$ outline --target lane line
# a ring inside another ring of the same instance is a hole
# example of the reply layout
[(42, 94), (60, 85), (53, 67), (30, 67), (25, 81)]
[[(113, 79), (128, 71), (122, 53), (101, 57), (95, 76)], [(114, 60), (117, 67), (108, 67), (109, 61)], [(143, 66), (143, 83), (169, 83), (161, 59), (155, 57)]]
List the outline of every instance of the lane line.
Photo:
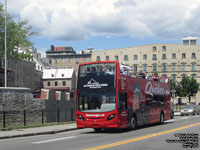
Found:
[(69, 139), (75, 138), (78, 136), (69, 136), (71, 137), (66, 137), (54, 139), (47, 140), (35, 142), (32, 142), (32, 144), (40, 144), (52, 142), (64, 140)]
[(195, 126), (196, 126), (200, 125), (200, 121), (199, 123), (192, 124), (185, 126), (184, 126), (177, 128), (165, 131), (152, 134), (139, 137), (131, 139), (118, 142), (116, 142), (109, 144), (96, 147), (92, 148), (84, 149), (82, 150), (99, 150), (108, 148), (115, 147), (121, 145), (130, 143), (146, 139), (151, 138), (153, 137), (162, 135), (177, 131), (181, 130)]

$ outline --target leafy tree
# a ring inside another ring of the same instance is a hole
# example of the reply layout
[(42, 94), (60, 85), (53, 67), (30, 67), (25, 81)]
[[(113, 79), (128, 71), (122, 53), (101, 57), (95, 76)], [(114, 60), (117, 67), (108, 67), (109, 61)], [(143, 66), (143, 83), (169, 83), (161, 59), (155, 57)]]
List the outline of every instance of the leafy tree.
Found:
[(176, 88), (177, 92), (177, 94), (181, 97), (185, 97), (187, 96), (190, 104), (191, 100), (191, 96), (192, 96), (197, 93), (199, 88), (199, 84), (197, 82), (194, 78), (191, 78), (187, 76), (185, 76), (181, 79), (183, 80), (180, 82), (180, 86), (179, 86)]
[[(7, 57), (10, 58), (18, 60), (21, 59), (30, 59), (31, 57), (30, 53), (28, 50), (28, 48), (32, 46), (32, 44), (28, 39), (28, 37), (34, 34), (31, 30), (31, 26), (27, 26), (28, 21), (27, 20), (15, 22), (13, 18), (8, 14), (7, 15)], [(2, 60), (4, 56), (5, 46), (5, 13), (4, 11), (3, 6), (0, 2), (0, 61)], [(26, 52), (20, 53), (19, 52), (18, 54), (17, 49), (20, 48), (24, 50)]]

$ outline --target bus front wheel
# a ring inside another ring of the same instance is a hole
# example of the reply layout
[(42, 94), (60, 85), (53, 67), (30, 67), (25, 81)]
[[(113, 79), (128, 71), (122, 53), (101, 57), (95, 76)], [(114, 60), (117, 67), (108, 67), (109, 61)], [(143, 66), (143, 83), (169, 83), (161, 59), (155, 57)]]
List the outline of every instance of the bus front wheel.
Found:
[(137, 127), (137, 119), (135, 115), (134, 114), (131, 118), (131, 123), (130, 121), (131, 125), (131, 129), (135, 130)]
[(102, 132), (102, 128), (93, 128), (95, 132)]

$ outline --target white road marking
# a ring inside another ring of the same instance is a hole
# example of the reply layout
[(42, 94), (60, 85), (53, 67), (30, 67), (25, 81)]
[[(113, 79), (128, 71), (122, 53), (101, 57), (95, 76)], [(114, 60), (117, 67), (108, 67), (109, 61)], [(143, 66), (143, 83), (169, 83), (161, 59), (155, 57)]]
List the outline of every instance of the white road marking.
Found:
[(32, 142), (32, 144), (40, 144), (52, 142), (64, 140), (69, 139), (75, 138), (78, 136), (69, 136), (71, 137), (66, 137), (54, 139), (47, 140), (35, 142)]

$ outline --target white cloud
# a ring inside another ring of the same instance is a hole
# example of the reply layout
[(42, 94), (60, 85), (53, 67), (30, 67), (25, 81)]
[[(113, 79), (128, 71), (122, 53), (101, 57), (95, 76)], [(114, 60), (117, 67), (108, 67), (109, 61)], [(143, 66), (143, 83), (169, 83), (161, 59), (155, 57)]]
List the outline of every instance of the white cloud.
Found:
[(9, 0), (8, 4), (9, 4), (8, 8), (11, 13), (15, 15), (19, 15), (22, 19), (27, 18), (29, 21), (30, 25), (42, 35), (52, 39), (56, 39), (70, 41), (75, 41), (87, 39), (93, 36), (100, 35), (104, 35), (108, 37), (114, 36), (129, 35), (133, 37), (146, 38), (155, 37), (169, 39), (173, 38), (176, 39), (180, 39), (180, 37), (192, 35), (198, 37), (200, 25), (200, 21), (198, 21), (198, 17), (200, 14), (199, 0), (167, 0), (163, 1), (159, 0), (117, 0), (48, 0)]

